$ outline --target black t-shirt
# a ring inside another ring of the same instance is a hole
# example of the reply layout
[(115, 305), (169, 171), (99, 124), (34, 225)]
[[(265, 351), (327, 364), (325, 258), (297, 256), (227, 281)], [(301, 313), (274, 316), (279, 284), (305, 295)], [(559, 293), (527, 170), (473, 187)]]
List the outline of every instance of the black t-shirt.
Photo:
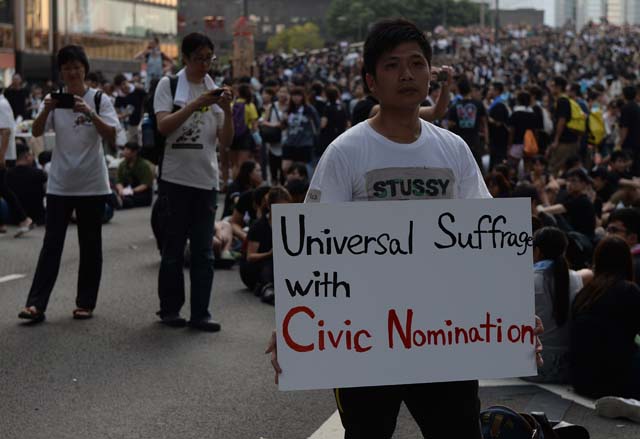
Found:
[(498, 151), (506, 152), (508, 141), (508, 131), (506, 125), (509, 118), (509, 111), (506, 105), (502, 102), (498, 102), (490, 108), (488, 113), (489, 117), (493, 122), (490, 121), (489, 126), (489, 133), (491, 146)]
[(43, 224), (45, 217), (45, 211), (43, 202), (45, 197), (45, 190), (44, 185), (47, 180), (47, 176), (43, 171), (31, 166), (18, 166), (9, 169), (6, 173), (6, 185), (14, 192), (24, 209), (26, 214), (38, 224)]
[(223, 218), (232, 215), (234, 209), (237, 201), (242, 193), (243, 193), (248, 189), (243, 187), (240, 183), (234, 180), (227, 188), (222, 216)]
[(640, 106), (634, 102), (630, 102), (622, 106), (620, 118), (620, 127), (628, 129), (627, 135), (622, 145), (622, 148), (634, 152), (632, 153), (640, 152)]
[(273, 246), (272, 243), (272, 229), (269, 223), (269, 218), (265, 215), (260, 219), (253, 224), (249, 230), (247, 237), (248, 241), (258, 242), (259, 246), (257, 252), (260, 253), (265, 253), (271, 251)]
[(346, 107), (342, 104), (334, 102), (332, 103), (328, 103), (324, 108), (321, 117), (327, 118), (327, 126), (320, 132), (320, 146), (323, 152), (329, 144), (345, 131), (347, 127), (347, 123), (348, 119)]
[(634, 340), (640, 329), (640, 289), (633, 283), (620, 280), (602, 295), (589, 309), (580, 311), (574, 310), (570, 330), (570, 374), (573, 385), (578, 392), (596, 398), (604, 396), (637, 397), (626, 393), (630, 391), (632, 358), (637, 354), (638, 348)]
[(556, 125), (557, 121), (561, 118), (565, 118), (565, 126), (559, 140), (560, 143), (574, 143), (578, 141), (578, 137), (576, 133), (567, 128), (566, 124), (568, 124), (571, 119), (571, 105), (569, 101), (566, 97), (560, 97), (557, 102), (554, 117)]
[(574, 230), (591, 238), (594, 236), (596, 220), (596, 212), (593, 204), (586, 194), (582, 194), (578, 196), (569, 195), (562, 203), (567, 211), (565, 215), (568, 222)]
[(234, 210), (235, 210), (241, 213), (245, 221), (245, 224), (250, 225), (255, 221), (257, 217), (257, 213), (253, 203), (254, 193), (252, 189), (241, 194), (235, 206)]
[(524, 143), (524, 135), (527, 129), (535, 130), (539, 128), (538, 123), (539, 122), (538, 117), (533, 111), (522, 111), (518, 110), (513, 112), (509, 118), (508, 125), (514, 129), (514, 133), (513, 144), (519, 145)]
[(27, 110), (27, 101), (29, 97), (29, 91), (25, 88), (16, 89), (10, 88), (6, 88), (4, 92), (4, 96), (8, 101), (13, 111), (15, 117), (21, 116), (26, 119), (30, 119)]
[(632, 175), (628, 172), (620, 173), (616, 171), (610, 171), (607, 175), (607, 180), (611, 186), (614, 191), (619, 189), (619, 181), (622, 179), (632, 179)]
[(368, 119), (371, 112), (374, 106), (378, 104), (378, 102), (373, 96), (368, 96), (362, 100), (357, 103), (353, 110), (352, 117), (352, 125), (356, 126), (355, 125), (363, 121)]
[(115, 101), (115, 108), (121, 111), (131, 106), (131, 113), (126, 121), (130, 126), (137, 126), (140, 122), (142, 118), (142, 110), (146, 95), (145, 89), (135, 88), (132, 92), (125, 96), (118, 96)]
[(455, 127), (453, 127), (452, 131), (462, 137), (470, 148), (474, 149), (479, 146), (480, 117), (486, 117), (487, 114), (483, 104), (479, 101), (468, 99), (463, 99), (454, 105), (449, 111), (449, 120), (455, 123)]

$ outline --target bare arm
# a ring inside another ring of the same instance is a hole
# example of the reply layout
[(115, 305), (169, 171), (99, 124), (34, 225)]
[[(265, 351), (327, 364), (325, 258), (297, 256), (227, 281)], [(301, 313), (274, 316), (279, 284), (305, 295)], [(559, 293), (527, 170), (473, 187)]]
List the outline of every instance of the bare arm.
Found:
[(11, 131), (9, 128), (2, 128), (0, 131), (0, 169), (3, 169), (5, 166), (5, 158), (9, 143)]
[(32, 135), (35, 137), (41, 137), (44, 133), (47, 119), (50, 113), (55, 107), (55, 100), (51, 99), (50, 97), (46, 97), (44, 101), (44, 109), (38, 115), (34, 121), (32, 125)]
[(234, 236), (235, 236), (242, 240), (246, 239), (247, 234), (244, 230), (244, 224), (242, 214), (236, 209), (234, 209), (230, 222), (232, 227)]
[(561, 204), (557, 204), (550, 206), (546, 207), (540, 206), (538, 207), (538, 211), (553, 215), (562, 214), (566, 213), (567, 211), (565, 207)]
[(620, 137), (619, 144), (620, 145), (624, 144), (625, 141), (627, 136), (628, 136), (629, 128), (627, 127), (620, 127), (619, 129), (619, 133)]
[[(219, 139), (221, 149), (225, 150), (230, 147), (233, 140), (234, 134), (233, 118), (230, 105), (228, 101), (226, 104), (222, 104), (224, 113), (225, 114), (223, 128), (218, 130), (217, 135), (218, 141)], [(253, 125), (253, 131), (258, 131), (258, 121), (255, 121)]]
[(268, 251), (270, 252), (258, 253), (259, 242), (252, 241), (248, 241), (247, 252), (247, 262), (258, 262), (262, 260), (270, 258), (273, 254), (273, 250)]
[(561, 136), (564, 131), (566, 124), (566, 118), (559, 118), (557, 123), (555, 136), (554, 137), (554, 141), (553, 143), (557, 145)]

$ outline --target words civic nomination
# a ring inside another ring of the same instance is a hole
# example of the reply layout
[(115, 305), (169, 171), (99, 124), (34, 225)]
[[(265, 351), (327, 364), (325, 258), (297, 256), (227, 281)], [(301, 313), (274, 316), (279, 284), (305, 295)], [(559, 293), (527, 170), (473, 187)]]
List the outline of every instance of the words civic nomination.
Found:
[[(369, 254), (382, 255), (414, 255), (414, 221), (410, 220), (407, 225), (406, 234), (401, 237), (395, 237), (386, 232), (376, 235), (365, 235), (359, 234), (337, 236), (332, 234), (329, 228), (322, 229), (319, 236), (307, 235), (306, 219), (304, 214), (299, 214), (298, 218), (297, 245), (291, 240), (286, 216), (282, 216), (280, 223), (283, 246), (286, 253), (293, 257), (303, 255), (340, 255), (344, 254), (359, 255)], [(456, 231), (453, 226), (456, 222), (455, 214), (449, 212), (445, 212), (438, 216), (438, 228), (443, 234), (443, 241), (437, 241), (433, 243), (436, 248), (441, 250), (456, 247), (463, 249), (480, 250), (487, 247), (498, 248), (516, 248), (518, 257), (524, 255), (528, 247), (532, 247), (532, 239), (530, 234), (525, 231), (515, 232), (500, 229), (500, 224), (507, 226), (507, 218), (503, 215), (492, 216), (488, 215), (481, 215), (476, 223), (476, 227), (471, 232), (461, 231)]]
[[(534, 328), (530, 325), (520, 324), (513, 324), (507, 327), (503, 327), (501, 318), (493, 319), (490, 313), (486, 312), (484, 321), (477, 325), (469, 327), (455, 326), (452, 320), (444, 320), (444, 327), (424, 328), (416, 328), (413, 322), (414, 312), (411, 308), (406, 310), (404, 319), (401, 319), (395, 309), (389, 309), (387, 317), (387, 348), (392, 349), (407, 349), (422, 348), (426, 346), (454, 346), (480, 343), (491, 344), (535, 344)], [(371, 330), (353, 328), (351, 320), (344, 320), (342, 327), (328, 328), (325, 321), (317, 318), (313, 310), (305, 306), (297, 306), (288, 311), (282, 323), (282, 332), (285, 343), (291, 349), (299, 353), (329, 350), (344, 350), (362, 353), (369, 351), (376, 345)], [(300, 323), (317, 327), (314, 331), (304, 332), (316, 334), (303, 340), (291, 333), (291, 322), (294, 318), (303, 319)]]

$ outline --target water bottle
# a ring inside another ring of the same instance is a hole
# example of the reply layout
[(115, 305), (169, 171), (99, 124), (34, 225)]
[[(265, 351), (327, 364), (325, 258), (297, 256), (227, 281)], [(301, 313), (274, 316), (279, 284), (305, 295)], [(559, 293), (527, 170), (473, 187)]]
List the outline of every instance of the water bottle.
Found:
[(144, 113), (143, 119), (141, 127), (142, 137), (142, 147), (152, 149), (155, 147), (155, 132), (154, 125), (148, 113)]

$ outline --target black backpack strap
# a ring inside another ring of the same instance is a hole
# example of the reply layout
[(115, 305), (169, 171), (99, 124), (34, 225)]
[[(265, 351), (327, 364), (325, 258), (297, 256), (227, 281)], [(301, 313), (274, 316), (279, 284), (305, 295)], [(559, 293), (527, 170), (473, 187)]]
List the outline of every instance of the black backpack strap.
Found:
[(95, 92), (94, 98), (94, 102), (96, 114), (97, 115), (99, 116), (100, 114), (101, 100), (103, 92), (99, 90)]
[[(178, 77), (176, 76), (171, 76), (169, 77), (170, 83), (170, 88), (172, 99), (176, 99), (175, 98), (178, 82)], [(174, 103), (173, 107), (173, 111), (171, 112), (175, 112), (181, 108), (177, 107)]]

